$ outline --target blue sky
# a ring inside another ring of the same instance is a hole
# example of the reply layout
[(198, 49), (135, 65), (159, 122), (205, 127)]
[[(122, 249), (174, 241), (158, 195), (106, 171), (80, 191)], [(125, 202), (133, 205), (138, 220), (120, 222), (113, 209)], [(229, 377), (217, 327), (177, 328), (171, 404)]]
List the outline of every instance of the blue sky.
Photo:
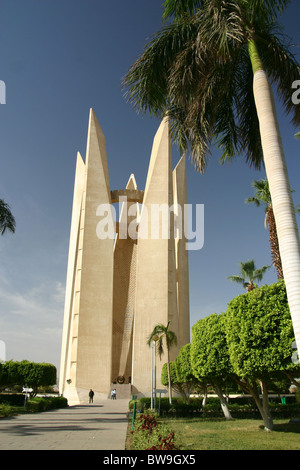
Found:
[[(121, 80), (150, 37), (161, 26), (162, 0), (135, 0), (107, 2), (100, 0), (2, 0), (0, 6), (0, 79), (6, 83), (6, 104), (0, 106), (0, 197), (9, 203), (17, 223), (16, 233), (3, 236), (0, 240), (0, 339), (6, 344), (6, 359), (51, 362), (59, 368), (67, 261), (76, 153), (85, 154), (89, 108), (93, 107), (106, 138), (111, 189), (125, 188), (130, 174), (134, 173), (139, 189), (144, 189), (153, 138), (160, 122), (147, 116), (142, 118), (125, 102), (120, 86)], [(191, 324), (212, 313), (225, 311), (230, 300), (243, 292), (242, 288), (226, 279), (228, 275), (238, 274), (238, 262), (254, 258), (258, 268), (271, 263), (268, 234), (264, 227), (264, 210), (244, 203), (245, 198), (253, 195), (251, 181), (264, 177), (266, 173), (252, 170), (246, 166), (243, 159), (222, 166), (218, 164), (218, 153), (213, 149), (206, 175), (198, 175), (189, 161), (187, 166), (188, 200), (189, 204), (205, 204), (205, 240), (202, 250), (189, 252), (190, 278), (190, 306)], [(279, 105), (278, 114), (294, 201), (300, 203), (299, 161), (300, 143), (294, 137), (294, 130)], [(294, 0), (281, 21), (294, 44), (300, 44), (299, 21), (300, 6), (298, 0)], [(271, 268), (264, 279), (264, 283), (276, 282), (276, 271)], [(173, 166), (177, 164), (180, 156), (173, 146)], [(299, 47), (293, 51), (299, 59)]]

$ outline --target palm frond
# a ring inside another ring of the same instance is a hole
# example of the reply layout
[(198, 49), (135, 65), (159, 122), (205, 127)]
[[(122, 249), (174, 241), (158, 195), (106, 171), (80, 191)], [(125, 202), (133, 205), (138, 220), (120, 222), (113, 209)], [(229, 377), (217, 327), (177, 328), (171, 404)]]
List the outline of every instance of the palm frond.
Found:
[(262, 202), (265, 206), (265, 210), (269, 207), (272, 202), (271, 200), (271, 196), (269, 188), (269, 184), (267, 178), (266, 178), (259, 180), (255, 180), (252, 182), (252, 186), (255, 190), (255, 194), (254, 198), (248, 198), (248, 202), (255, 202), (256, 199), (258, 203), (259, 204), (256, 203), (257, 207)]
[(254, 203), (258, 208), (260, 205), (260, 200), (258, 198), (254, 197), (250, 197), (245, 199), (245, 203)]
[(246, 277), (251, 278), (253, 273), (255, 270), (256, 269), (254, 260), (247, 260), (249, 261), (239, 263), (240, 268), (240, 272), (244, 279)]
[(274, 84), (277, 90), (278, 96), (282, 103), (283, 107), (287, 114), (291, 115), (291, 120), (294, 126), (300, 125), (300, 107), (294, 105), (291, 99), (291, 85), (295, 80), (299, 79), (300, 73), (300, 67), (294, 55), (291, 51), (292, 47), (287, 36), (285, 36), (276, 23), (272, 23), (256, 34), (257, 45), (263, 64), (272, 84)]
[(238, 65), (236, 84), (236, 110), (238, 117), (238, 133), (240, 141), (240, 153), (245, 156), (246, 163), (256, 169), (260, 169), (263, 164), (263, 153), (262, 149), (259, 124), (253, 92), (253, 73), (246, 43), (244, 44), (240, 51), (240, 61)]
[(245, 282), (244, 278), (241, 277), (236, 275), (232, 275), (234, 276), (228, 276), (227, 278), (228, 280), (232, 280), (234, 282), (241, 283), (245, 288)]
[(277, 18), (281, 14), (291, 1), (292, 0), (245, 0), (251, 19), (254, 21), (260, 20), (261, 23), (263, 23), (267, 20), (273, 20)]
[(122, 81), (122, 86), (126, 100), (139, 112), (144, 112), (148, 111), (153, 115), (162, 117), (169, 107), (169, 76), (170, 70), (173, 65), (176, 55), (180, 52), (195, 34), (195, 23), (183, 19), (178, 22), (165, 26), (159, 30), (145, 47), (143, 52), (140, 56), (130, 68)]
[(253, 280), (256, 280), (261, 281), (265, 272), (271, 267), (266, 265), (261, 268), (254, 270), (253, 275)]
[(15, 218), (14, 217), (10, 209), (10, 207), (4, 200), (0, 199), (0, 231), (1, 235), (4, 235), (7, 230), (8, 230), (13, 233), (15, 232), (16, 224)]
[(173, 23), (165, 25), (146, 46), (143, 53), (130, 68), (122, 83), (126, 98), (137, 111), (144, 113), (148, 110), (151, 115), (161, 118), (167, 114), (170, 116), (172, 139), (177, 143), (181, 153), (190, 153), (192, 162), (198, 172), (204, 173), (210, 153), (211, 144), (215, 142), (222, 152), (220, 162), (230, 161), (238, 155), (244, 155), (247, 164), (257, 169), (263, 167), (263, 156), (258, 118), (253, 92), (253, 73), (247, 45), (251, 37), (255, 39), (262, 61), (269, 76), (276, 85), (286, 111), (291, 114), (294, 125), (300, 123), (300, 107), (292, 105), (291, 96), (291, 83), (299, 77), (300, 70), (296, 60), (290, 52), (290, 46), (282, 41), (274, 21), (290, 1), (287, 0), (212, 0), (164, 0), (164, 19), (172, 17)]
[(166, 19), (170, 17), (174, 17), (176, 19), (181, 18), (183, 15), (188, 14), (193, 15), (197, 10), (204, 2), (200, 0), (165, 0), (163, 4), (164, 10), (163, 15), (163, 19)]
[(177, 345), (177, 335), (172, 330), (168, 330), (166, 337), (167, 348), (169, 349), (170, 348), (174, 345)]

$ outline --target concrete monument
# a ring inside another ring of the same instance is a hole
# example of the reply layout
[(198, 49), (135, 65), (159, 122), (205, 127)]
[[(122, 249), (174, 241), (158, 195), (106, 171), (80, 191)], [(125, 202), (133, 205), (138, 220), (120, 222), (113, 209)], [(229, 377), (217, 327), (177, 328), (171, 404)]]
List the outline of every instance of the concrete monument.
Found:
[[(151, 349), (147, 344), (147, 339), (156, 324), (171, 322), (170, 327), (177, 335), (178, 345), (170, 350), (170, 360), (174, 360), (180, 347), (190, 341), (188, 261), (185, 230), (181, 229), (186, 225), (184, 206), (186, 202), (186, 162), (183, 156), (172, 172), (172, 161), (169, 122), (167, 118), (163, 120), (154, 139), (145, 190), (138, 190), (134, 175), (130, 175), (126, 188), (122, 190), (110, 190), (105, 138), (92, 108), (90, 112), (85, 163), (78, 152), (75, 178), (66, 286), (59, 387), (62, 394), (68, 398), (70, 405), (86, 401), (90, 388), (95, 391), (95, 399), (109, 396), (111, 388), (118, 388), (118, 394), (149, 396), (151, 392), (151, 377), (153, 366)], [(162, 388), (160, 381), (161, 369), (167, 359), (165, 353), (161, 360), (157, 357), (157, 387)], [(114, 219), (114, 203), (123, 203), (118, 222)]]

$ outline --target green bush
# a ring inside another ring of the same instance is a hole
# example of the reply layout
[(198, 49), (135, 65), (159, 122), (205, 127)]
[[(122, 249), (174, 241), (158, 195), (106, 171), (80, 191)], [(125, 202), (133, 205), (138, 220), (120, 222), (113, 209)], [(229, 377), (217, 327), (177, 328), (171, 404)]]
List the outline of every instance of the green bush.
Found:
[(36, 397), (28, 400), (26, 404), (26, 411), (33, 412), (39, 412), (46, 411), (54, 409), (63, 408), (67, 406), (68, 404), (67, 399), (63, 397)]
[(276, 417), (277, 419), (282, 418), (299, 418), (300, 416), (300, 405), (297, 403), (286, 404), (278, 403), (270, 403), (270, 407), (272, 414), (272, 416)]
[[(192, 398), (189, 404), (185, 403), (182, 398), (176, 397), (172, 398), (172, 405), (169, 404), (169, 398), (163, 397), (160, 404), (160, 417), (186, 417), (201, 416), (204, 418), (211, 418), (224, 417), (221, 407), (219, 398), (215, 397), (208, 397), (205, 408), (202, 408), (202, 398)], [(229, 398), (229, 409), (233, 418), (255, 419), (260, 418), (260, 414), (256, 405), (252, 397), (237, 397), (235, 398)], [(270, 407), (273, 416), (277, 418), (292, 418), (300, 415), (300, 405), (296, 402), (295, 397), (286, 397), (286, 404), (281, 403), (280, 397), (273, 397), (270, 401)], [(136, 409), (139, 413), (150, 409), (151, 405), (151, 399), (144, 397), (137, 400), (132, 400), (129, 404), (129, 409), (132, 410), (134, 402), (137, 402)], [(158, 399), (157, 401), (157, 412), (158, 410)]]
[[(192, 399), (188, 405), (181, 397), (173, 397), (171, 406), (169, 402), (169, 398), (163, 396), (160, 401), (160, 416), (167, 416), (169, 415), (174, 416), (187, 416), (196, 412), (200, 412), (202, 405), (202, 399), (194, 398), (196, 399)], [(147, 397), (145, 397), (135, 400), (131, 400), (129, 403), (129, 409), (132, 410), (134, 402), (136, 402), (136, 411), (143, 412), (151, 408), (151, 399)], [(156, 405), (157, 411), (159, 407), (159, 399), (157, 396)]]
[(0, 404), (0, 417), (5, 417), (12, 416), (16, 411), (16, 407), (9, 405), (2, 403), (4, 404)]
[(0, 404), (4, 404), (14, 406), (23, 406), (24, 404), (24, 395), (22, 394), (10, 394), (6, 393), (8, 394), (0, 394)]

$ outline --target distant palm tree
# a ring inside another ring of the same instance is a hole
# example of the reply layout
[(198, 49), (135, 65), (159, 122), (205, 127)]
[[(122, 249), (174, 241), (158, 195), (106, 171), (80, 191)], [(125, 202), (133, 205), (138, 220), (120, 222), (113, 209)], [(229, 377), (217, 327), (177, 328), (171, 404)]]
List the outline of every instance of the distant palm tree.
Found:
[(260, 269), (256, 269), (255, 262), (253, 259), (248, 261), (239, 263), (240, 267), (240, 276), (237, 275), (226, 277), (234, 282), (241, 283), (243, 287), (247, 289), (247, 292), (251, 291), (258, 286), (253, 282), (256, 280), (261, 281), (266, 270), (270, 268), (270, 266), (264, 266)]
[(167, 350), (167, 368), (168, 372), (169, 392), (169, 401), (172, 405), (172, 393), (171, 384), (170, 367), (169, 352), (171, 347), (177, 344), (177, 337), (175, 333), (169, 329), (170, 322), (169, 320), (166, 326), (164, 324), (160, 323), (156, 325), (151, 333), (148, 338), (147, 343), (150, 346), (155, 337), (156, 341), (154, 342), (156, 343), (157, 351), (159, 355), (160, 359), (164, 353), (164, 349), (163, 342), (165, 342)]
[(16, 223), (14, 218), (10, 210), (9, 204), (5, 203), (1, 198), (0, 201), (0, 232), (3, 236), (7, 229), (13, 233), (15, 232)]
[(245, 202), (248, 203), (254, 203), (258, 208), (262, 203), (265, 208), (265, 227), (269, 226), (268, 227), (269, 233), (269, 239), (273, 263), (277, 271), (278, 275), (278, 279), (283, 279), (283, 273), (280, 253), (275, 220), (273, 210), (271, 196), (268, 182), (267, 178), (257, 181), (253, 181), (252, 185), (255, 189), (255, 196), (246, 199)]

